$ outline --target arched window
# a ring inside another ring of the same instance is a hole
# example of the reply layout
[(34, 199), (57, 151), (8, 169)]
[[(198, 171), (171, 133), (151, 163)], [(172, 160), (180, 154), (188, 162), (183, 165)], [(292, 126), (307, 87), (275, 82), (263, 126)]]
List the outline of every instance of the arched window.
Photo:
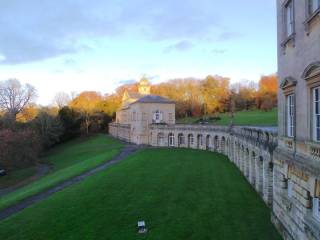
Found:
[(197, 146), (198, 148), (202, 146), (203, 144), (203, 137), (200, 133), (197, 137)]
[(178, 144), (179, 148), (180, 146), (185, 144), (185, 138), (183, 134), (181, 132), (178, 136)]
[(211, 137), (212, 136), (208, 135), (206, 137), (206, 150), (212, 149), (211, 148)]
[(214, 141), (214, 149), (216, 152), (219, 148), (219, 140), (218, 136), (215, 136)]
[(188, 147), (191, 147), (194, 143), (194, 139), (193, 134), (189, 134), (188, 137)]
[(170, 147), (171, 147), (175, 146), (175, 138), (173, 133), (170, 133), (168, 136), (168, 143)]
[(223, 154), (225, 151), (225, 137), (223, 136), (221, 140), (221, 150)]

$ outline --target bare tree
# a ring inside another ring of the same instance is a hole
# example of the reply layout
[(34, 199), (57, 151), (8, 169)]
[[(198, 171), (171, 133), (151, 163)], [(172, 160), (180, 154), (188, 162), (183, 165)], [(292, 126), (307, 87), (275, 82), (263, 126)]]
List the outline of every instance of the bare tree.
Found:
[(67, 93), (63, 92), (59, 92), (55, 95), (54, 100), (54, 104), (58, 106), (59, 109), (63, 108), (63, 107), (68, 105), (70, 103), (71, 99), (69, 95)]
[(17, 79), (8, 79), (8, 80), (0, 82), (0, 110), (2, 110), (7, 114), (10, 119), (15, 120), (18, 113), (19, 113), (30, 103), (35, 99), (36, 95), (36, 91), (34, 87), (29, 84), (22, 85)]

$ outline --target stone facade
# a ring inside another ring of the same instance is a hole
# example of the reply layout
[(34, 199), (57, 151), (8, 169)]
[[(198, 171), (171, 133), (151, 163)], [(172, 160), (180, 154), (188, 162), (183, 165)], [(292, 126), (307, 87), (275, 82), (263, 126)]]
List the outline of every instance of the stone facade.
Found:
[(150, 94), (150, 85), (147, 79), (142, 79), (139, 84), (138, 88), (138, 92), (130, 92), (126, 91), (123, 96), (121, 109), (116, 114), (116, 122), (109, 125), (109, 131), (111, 135), (129, 142), (137, 144), (149, 144), (149, 140), (150, 124), (156, 123), (157, 124), (175, 124), (175, 103), (172, 101), (163, 97)]
[(317, 105), (315, 91), (320, 84), (320, 1), (312, 0), (277, 0), (278, 28), (278, 73), (280, 81), (279, 92), (279, 144), (274, 154), (274, 177), (273, 220), (285, 239), (320, 239), (320, 207), (319, 203), (320, 193), (320, 163), (319, 124), (316, 111)]

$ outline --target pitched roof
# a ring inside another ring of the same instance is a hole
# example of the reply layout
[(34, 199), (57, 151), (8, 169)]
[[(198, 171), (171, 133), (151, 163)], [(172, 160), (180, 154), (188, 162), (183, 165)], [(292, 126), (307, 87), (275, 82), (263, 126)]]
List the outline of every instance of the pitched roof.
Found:
[(175, 102), (169, 99), (156, 95), (148, 95), (144, 96), (140, 98), (136, 101), (133, 103), (166, 103), (170, 104), (171, 103), (175, 103)]
[(129, 97), (129, 98), (136, 99), (143, 98), (141, 97), (145, 96), (137, 92), (130, 92), (128, 91), (127, 93)]

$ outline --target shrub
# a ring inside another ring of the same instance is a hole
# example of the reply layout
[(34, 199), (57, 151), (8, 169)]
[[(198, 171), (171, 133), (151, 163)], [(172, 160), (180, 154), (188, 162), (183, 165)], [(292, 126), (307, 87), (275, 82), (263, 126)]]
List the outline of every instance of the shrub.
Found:
[(36, 132), (30, 129), (20, 129), (19, 131), (15, 131), (11, 129), (0, 129), (0, 163), (1, 167), (3, 167), (8, 170), (15, 169), (24, 168), (33, 165), (37, 162), (38, 156), (41, 150), (40, 140)]

